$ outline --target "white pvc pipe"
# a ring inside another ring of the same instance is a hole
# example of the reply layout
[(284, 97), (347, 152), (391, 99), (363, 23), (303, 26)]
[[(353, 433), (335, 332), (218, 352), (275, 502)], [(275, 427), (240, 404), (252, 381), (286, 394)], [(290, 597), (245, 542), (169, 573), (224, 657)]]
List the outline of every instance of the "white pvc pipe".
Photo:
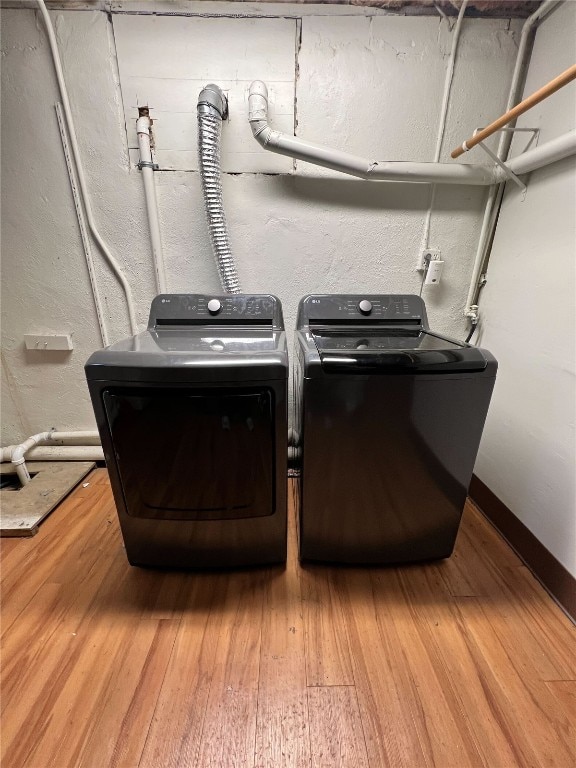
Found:
[(141, 171), (143, 180), (148, 218), (153, 260), (156, 274), (156, 280), (159, 293), (167, 293), (164, 261), (159, 219), (150, 137), (151, 121), (150, 116), (140, 116), (136, 123), (136, 128), (140, 155)]
[(38, 446), (29, 450), (26, 457), (28, 461), (101, 461), (104, 459), (103, 450), (100, 446)]
[[(11, 461), (22, 485), (26, 485), (31, 479), (25, 463), (26, 458), (38, 458), (42, 455), (51, 460), (77, 460), (83, 457), (89, 459), (94, 455), (97, 461), (101, 459), (102, 449), (95, 445), (73, 445), (65, 446), (64, 443), (86, 442), (99, 443), (99, 433), (94, 431), (60, 432), (53, 430), (34, 435), (17, 445), (8, 446), (1, 449), (0, 456), (1, 461)], [(51, 443), (52, 445), (46, 448), (38, 448), (39, 443)]]
[[(484, 263), (491, 234), (491, 227), (494, 220), (493, 211), (502, 195), (503, 188), (492, 190), (488, 197), (484, 213), (480, 235), (473, 265), (471, 280), (465, 306), (464, 314), (474, 322), (478, 320), (477, 308), (474, 303), (476, 299), (478, 284)], [(528, 44), (532, 30), (538, 24), (559, 4), (560, 0), (545, 0), (540, 6), (525, 22), (522, 28), (516, 60), (509, 91), (505, 112), (509, 111), (519, 100), (524, 79), (527, 63)], [(500, 159), (506, 160), (509, 152), (513, 137), (513, 133), (509, 131), (502, 131), (500, 139), (497, 154)], [(508, 164), (517, 175), (525, 171), (517, 170), (525, 163), (535, 156), (531, 153), (525, 153)], [(547, 162), (547, 155), (550, 142), (537, 149), (543, 150)], [(561, 159), (560, 153), (551, 162)], [(542, 157), (542, 151), (535, 158)], [(534, 166), (529, 169), (534, 170), (538, 166)], [(500, 184), (507, 179), (502, 178)], [(516, 163), (516, 169), (512, 166)]]
[(476, 255), (474, 260), (471, 280), (465, 306), (464, 315), (470, 319), (474, 325), (478, 322), (477, 308), (473, 303), (475, 298), (476, 288), (479, 280), (484, 258), (480, 258), (488, 239), (493, 210), (498, 193), (498, 189), (497, 185), (493, 185), (490, 189), (484, 211)]
[[(528, 45), (533, 28), (541, 22), (554, 8), (560, 4), (561, 0), (544, 0), (537, 10), (524, 22), (522, 29), (514, 69), (511, 81), (507, 103), (504, 112), (507, 112), (517, 104), (521, 95), (520, 91), (523, 84), (527, 61)], [(513, 133), (505, 131), (501, 133), (497, 155), (502, 159), (506, 159), (513, 137)]]
[(92, 290), (95, 308), (103, 347), (108, 346), (109, 342), (105, 319), (105, 312), (97, 281), (94, 260), (80, 193), (69, 144), (62, 104), (58, 102), (55, 107), (66, 164), (76, 213), (90, 282)]
[[(462, 4), (459, 10), (453, 36), (449, 61), (445, 79), (444, 89), (442, 103), (440, 113), (440, 119), (434, 157), (435, 164), (439, 162), (445, 132), (451, 89), (455, 66), (456, 57), (463, 20), (468, 0), (463, 0)], [(436, 195), (436, 186), (434, 185), (431, 192), (430, 198), (430, 202), (426, 216), (425, 221), (421, 244), (421, 253), (429, 247), (429, 241), (432, 211), (434, 207)], [(441, 13), (446, 18), (445, 14)]]
[(11, 456), (11, 462), (16, 471), (22, 485), (26, 485), (30, 480), (30, 476), (25, 463), (25, 453), (40, 442), (48, 440), (50, 436), (50, 432), (43, 432), (29, 437), (23, 442), (15, 447)]
[(506, 162), (509, 168), (517, 175), (523, 175), (573, 155), (576, 153), (576, 130), (572, 130), (564, 134), (522, 154)]
[(132, 294), (130, 286), (119, 264), (111, 252), (98, 231), (93, 215), (82, 163), (64, 75), (56, 38), (50, 16), (47, 10), (44, 0), (36, 0), (45, 25), (58, 83), (61, 95), (62, 103), (70, 140), (70, 144), (78, 178), (78, 182), (85, 210), (87, 222), (91, 233), (114, 274), (121, 285), (125, 295), (131, 331), (135, 335), (138, 331)]
[(98, 431), (73, 431), (67, 432), (51, 431), (49, 440), (50, 444), (54, 444), (65, 445), (69, 444), (74, 445), (79, 445), (100, 444), (100, 437)]
[[(267, 121), (268, 102), (266, 85), (261, 81), (255, 81), (250, 85), (249, 100), (249, 118), (254, 136), (265, 149), (368, 180), (480, 185), (487, 186), (505, 181), (507, 177), (502, 168), (484, 165), (450, 163), (426, 163), (370, 161), (360, 157), (309, 142), (271, 129)], [(526, 173), (576, 153), (576, 145), (572, 131), (541, 146), (526, 152), (509, 162), (509, 167), (516, 173)]]
[(372, 181), (393, 181), (454, 184), (487, 185), (495, 183), (498, 177), (492, 166), (449, 163), (429, 163), (373, 161), (331, 148), (316, 144), (273, 130), (268, 124), (268, 95), (266, 85), (261, 81), (253, 81), (249, 91), (249, 119), (254, 137), (267, 150), (342, 172), (346, 174)]

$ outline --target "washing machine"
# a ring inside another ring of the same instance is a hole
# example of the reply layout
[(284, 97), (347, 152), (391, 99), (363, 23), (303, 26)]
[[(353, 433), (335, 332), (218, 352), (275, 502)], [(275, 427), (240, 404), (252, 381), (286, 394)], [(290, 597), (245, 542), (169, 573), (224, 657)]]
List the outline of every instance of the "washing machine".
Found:
[(141, 566), (191, 568), (248, 566), (284, 562), (286, 557), (287, 424), (288, 355), (280, 300), (271, 295), (224, 295), (158, 295), (152, 302), (147, 331), (92, 354), (86, 365), (86, 374), (129, 562)]
[(301, 461), (299, 488), (299, 550), (301, 560), (374, 564), (397, 563), (448, 557), (452, 553), (495, 381), (497, 364), (490, 352), (430, 331), (423, 299), (414, 295), (310, 295), (300, 301), (295, 342), (294, 432)]

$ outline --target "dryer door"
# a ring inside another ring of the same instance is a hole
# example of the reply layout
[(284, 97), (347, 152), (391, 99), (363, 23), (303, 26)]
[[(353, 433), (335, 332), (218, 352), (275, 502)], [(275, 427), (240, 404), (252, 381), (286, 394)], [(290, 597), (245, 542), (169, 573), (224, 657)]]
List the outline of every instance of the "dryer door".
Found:
[(103, 401), (113, 442), (117, 466), (128, 514), (134, 517), (181, 520), (215, 520), (244, 518), (271, 515), (274, 510), (274, 451), (273, 392), (268, 389), (213, 389), (206, 391), (191, 389), (159, 389), (146, 388), (117, 388), (104, 391)]

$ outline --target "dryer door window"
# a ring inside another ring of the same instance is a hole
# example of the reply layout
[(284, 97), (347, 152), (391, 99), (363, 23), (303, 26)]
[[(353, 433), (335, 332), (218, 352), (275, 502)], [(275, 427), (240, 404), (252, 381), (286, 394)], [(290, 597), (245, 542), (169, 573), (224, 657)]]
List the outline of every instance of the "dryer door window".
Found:
[(235, 519), (270, 515), (274, 510), (274, 450), (273, 393), (265, 388), (245, 391), (227, 390), (204, 392), (196, 390), (139, 388), (106, 390), (103, 398), (128, 514), (132, 516), (157, 519), (208, 520)]

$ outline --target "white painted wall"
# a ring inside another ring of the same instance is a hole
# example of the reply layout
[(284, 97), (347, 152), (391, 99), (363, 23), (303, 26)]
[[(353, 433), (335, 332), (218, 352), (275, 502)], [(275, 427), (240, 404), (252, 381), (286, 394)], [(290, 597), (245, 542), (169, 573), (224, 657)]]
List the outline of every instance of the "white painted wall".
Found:
[[(572, 574), (576, 575), (575, 447), (576, 377), (576, 162), (573, 157), (532, 174), (525, 199), (513, 185), (508, 185), (498, 225), (488, 272), (489, 280), (481, 296), (482, 327), (481, 344), (491, 350), (500, 361), (497, 383), (475, 472)], [(525, 89), (526, 96), (573, 64), (575, 57), (576, 3), (568, 2), (555, 12), (538, 30)], [(576, 127), (576, 83), (571, 84), (524, 116), (519, 125), (541, 128), (540, 142), (546, 141)]]
[[(44, 30), (32, 9), (2, 11), (2, 318), (3, 354), (2, 443), (8, 443), (45, 428), (86, 429), (94, 425), (82, 365), (100, 340), (54, 112), (58, 95)], [(265, 12), (282, 18), (250, 21), (252, 44), (242, 52), (242, 77), (268, 77), (271, 50), (295, 61), (297, 135), (382, 159), (432, 160), (444, 79), (452, 35), (446, 22), (434, 17), (389, 16), (371, 9), (265, 5)], [(414, 268), (430, 194), (427, 185), (371, 184), (317, 170), (300, 162), (296, 171), (273, 176), (247, 172), (224, 176), (225, 202), (241, 280), (246, 291), (272, 291), (282, 298), (288, 328), (294, 325), (298, 298), (312, 291), (418, 292), (420, 279)], [(155, 17), (78, 10), (53, 13), (98, 225), (129, 279), (137, 302), (139, 323), (144, 327), (155, 288), (141, 178), (130, 161), (124, 112), (136, 118), (135, 105), (124, 99), (126, 68), (118, 65), (116, 33), (131, 51), (147, 29), (176, 25), (185, 30), (192, 62), (204, 33), (197, 17), (169, 18), (160, 25)], [(520, 21), (466, 19), (456, 71), (443, 157), (465, 134), (502, 112), (513, 66)], [(424, 291), (432, 323), (440, 331), (462, 337), (465, 325), (462, 315), (486, 190), (472, 187), (440, 187), (431, 226), (431, 245), (441, 247), (446, 260), (442, 286)], [(219, 291), (217, 272), (210, 252), (197, 173), (180, 170), (156, 174), (169, 288), (173, 291)], [(234, 83), (239, 66), (237, 50), (245, 19), (211, 19), (212, 50), (218, 54), (218, 77)], [(194, 106), (197, 96), (196, 70), (182, 76), (181, 50), (168, 42), (154, 49), (163, 77), (180, 79), (173, 96)], [(111, 340), (128, 335), (128, 322), (122, 293), (95, 249)], [(73, 353), (47, 356), (24, 349), (24, 333), (73, 333)], [(235, 114), (224, 128), (224, 149), (230, 149), (245, 129), (242, 115)], [(203, 15), (230, 8), (230, 4), (185, 5)], [(242, 3), (231, 9), (237, 14), (258, 12), (257, 5)], [(149, 50), (143, 45), (141, 55), (150, 67)]]

